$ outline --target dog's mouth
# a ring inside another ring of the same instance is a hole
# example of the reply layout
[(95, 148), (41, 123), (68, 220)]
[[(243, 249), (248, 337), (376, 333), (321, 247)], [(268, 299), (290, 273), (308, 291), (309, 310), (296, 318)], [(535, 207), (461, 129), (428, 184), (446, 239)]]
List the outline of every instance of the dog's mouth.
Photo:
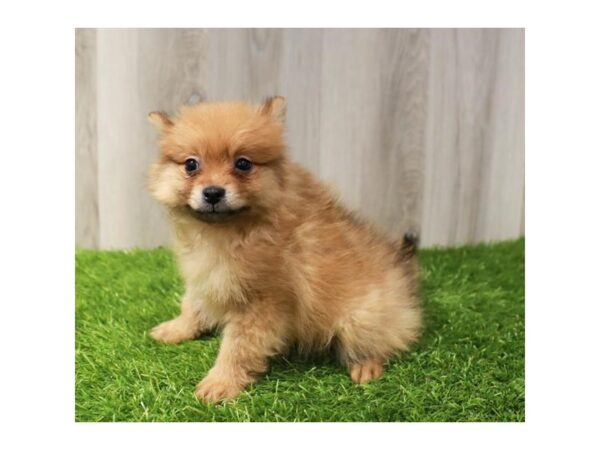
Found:
[(209, 209), (195, 209), (188, 205), (188, 208), (195, 217), (200, 220), (206, 222), (214, 223), (215, 222), (221, 222), (229, 219), (249, 209), (250, 208), (246, 206), (236, 209), (217, 209), (213, 206)]

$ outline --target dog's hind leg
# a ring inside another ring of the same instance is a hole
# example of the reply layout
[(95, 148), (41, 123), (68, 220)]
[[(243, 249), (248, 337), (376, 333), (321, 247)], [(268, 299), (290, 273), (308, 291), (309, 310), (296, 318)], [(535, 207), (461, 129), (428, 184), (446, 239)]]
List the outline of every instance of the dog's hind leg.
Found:
[(372, 380), (379, 378), (383, 373), (383, 362), (379, 359), (375, 358), (370, 360), (359, 362), (351, 364), (350, 369), (350, 376), (352, 380), (356, 383), (366, 383)]
[(397, 352), (407, 350), (410, 344), (415, 341), (419, 334), (421, 321), (421, 312), (413, 297), (409, 285), (397, 268), (387, 275), (382, 283), (373, 287), (365, 294), (349, 301), (351, 308), (336, 325), (335, 335), (338, 354), (342, 362), (349, 368), (351, 377), (356, 383), (364, 383), (380, 377), (383, 371), (383, 366), (387, 359)]

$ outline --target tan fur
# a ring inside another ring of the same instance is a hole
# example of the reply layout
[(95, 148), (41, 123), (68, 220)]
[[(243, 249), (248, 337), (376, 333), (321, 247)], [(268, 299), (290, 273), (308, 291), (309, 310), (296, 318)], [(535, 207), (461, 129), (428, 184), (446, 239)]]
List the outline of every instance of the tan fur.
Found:
[[(266, 370), (269, 357), (286, 352), (293, 345), (304, 351), (317, 351), (333, 347), (350, 372), (353, 381), (363, 383), (382, 375), (384, 362), (396, 351), (405, 350), (418, 337), (421, 326), (421, 312), (416, 293), (417, 271), (415, 258), (403, 249), (401, 243), (392, 241), (344, 209), (326, 187), (301, 167), (287, 158), (283, 134), (285, 103), (281, 97), (276, 97), (257, 107), (242, 103), (216, 103), (184, 107), (174, 120), (161, 113), (150, 117), (160, 132), (161, 157), (150, 171), (150, 191), (169, 209), (174, 233), (175, 249), (186, 286), (181, 315), (154, 328), (150, 334), (156, 339), (170, 344), (192, 339), (213, 328), (222, 329), (223, 337), (219, 355), (214, 366), (196, 388), (197, 396), (206, 401), (215, 402), (234, 397)], [(198, 219), (192, 210), (201, 202), (201, 190), (208, 185), (222, 185), (227, 191), (228, 201), (242, 212), (217, 223), (208, 223)], [(242, 155), (255, 164), (250, 173), (242, 174), (233, 169), (235, 158)], [(200, 160), (201, 170), (191, 176), (185, 172), (184, 163), (189, 156)]]

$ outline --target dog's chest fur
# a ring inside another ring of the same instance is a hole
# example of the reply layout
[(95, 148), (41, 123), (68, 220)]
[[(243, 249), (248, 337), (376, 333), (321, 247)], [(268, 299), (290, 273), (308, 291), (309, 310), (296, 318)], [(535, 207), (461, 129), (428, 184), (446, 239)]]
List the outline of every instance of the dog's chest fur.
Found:
[(200, 304), (205, 313), (211, 314), (213, 320), (218, 321), (230, 306), (247, 302), (243, 281), (239, 275), (239, 267), (225, 243), (211, 239), (204, 239), (198, 236), (192, 244), (180, 242), (176, 245), (181, 273), (186, 283), (187, 293), (193, 297), (195, 302)]

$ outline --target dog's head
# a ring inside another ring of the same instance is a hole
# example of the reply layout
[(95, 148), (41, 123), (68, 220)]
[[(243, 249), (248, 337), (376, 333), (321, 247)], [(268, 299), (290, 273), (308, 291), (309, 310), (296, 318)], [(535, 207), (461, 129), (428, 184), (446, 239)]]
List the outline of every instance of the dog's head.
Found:
[(174, 119), (163, 113), (155, 112), (149, 114), (149, 119), (160, 132), (161, 157), (150, 169), (150, 191), (157, 200), (169, 207), (184, 211), (200, 220), (207, 222), (222, 222), (246, 215), (257, 214), (276, 205), (281, 190), (282, 176), (280, 170), (285, 150), (283, 133), (286, 106), (283, 97), (272, 97), (259, 107), (243, 103), (205, 103), (189, 107), (183, 107)]

